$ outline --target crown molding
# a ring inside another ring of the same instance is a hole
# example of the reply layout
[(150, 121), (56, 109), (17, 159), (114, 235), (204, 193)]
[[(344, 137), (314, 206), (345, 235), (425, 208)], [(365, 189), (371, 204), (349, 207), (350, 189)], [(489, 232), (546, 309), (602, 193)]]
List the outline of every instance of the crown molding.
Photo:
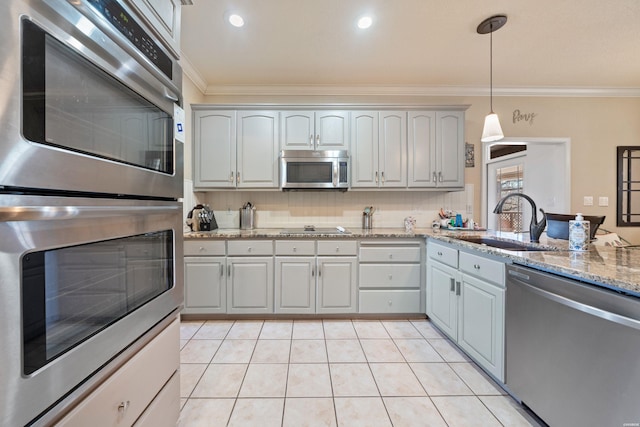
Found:
[(184, 75), (187, 76), (204, 95), (208, 89), (206, 81), (193, 65), (186, 55), (182, 51), (180, 62)]
[[(189, 63), (190, 71), (196, 75), (200, 82), (196, 82), (188, 73), (185, 66), (185, 72), (203, 92), (205, 95), (214, 96), (413, 96), (446, 97), (484, 97), (489, 95), (489, 87), (459, 86), (364, 86), (355, 85), (351, 86), (337, 85), (218, 85), (200, 86), (205, 83), (202, 78)], [(554, 86), (550, 87), (494, 87), (493, 96), (534, 97), (640, 97), (640, 88), (590, 87), (565, 87)]]

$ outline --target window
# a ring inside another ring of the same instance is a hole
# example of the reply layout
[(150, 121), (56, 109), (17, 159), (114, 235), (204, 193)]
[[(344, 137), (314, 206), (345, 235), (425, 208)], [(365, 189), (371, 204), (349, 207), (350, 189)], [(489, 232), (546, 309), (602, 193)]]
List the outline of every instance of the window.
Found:
[(617, 149), (617, 226), (640, 226), (640, 146), (619, 146)]

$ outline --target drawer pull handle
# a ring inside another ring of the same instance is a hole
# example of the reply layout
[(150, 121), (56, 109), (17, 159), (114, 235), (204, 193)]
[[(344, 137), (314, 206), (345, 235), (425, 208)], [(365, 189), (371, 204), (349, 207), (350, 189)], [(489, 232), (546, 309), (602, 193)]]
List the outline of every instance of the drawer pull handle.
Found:
[(481, 267), (479, 264), (474, 264), (474, 269), (479, 270)]
[(130, 405), (130, 401), (129, 400), (120, 402), (117, 408), (118, 412), (122, 413), (126, 412), (128, 408)]
[(438, 256), (442, 256), (444, 254), (440, 251), (438, 251), (437, 254)]

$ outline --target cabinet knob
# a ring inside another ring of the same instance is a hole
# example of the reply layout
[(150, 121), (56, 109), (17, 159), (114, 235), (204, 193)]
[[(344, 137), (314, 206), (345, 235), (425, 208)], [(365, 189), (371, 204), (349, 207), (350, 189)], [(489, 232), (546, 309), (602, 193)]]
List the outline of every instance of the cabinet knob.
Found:
[(253, 251), (252, 250), (252, 247), (248, 247), (247, 250), (249, 252)]
[(391, 306), (392, 306), (392, 300), (388, 300), (388, 305)]
[(205, 250), (205, 248), (201, 246), (200, 248), (199, 246), (199, 251), (201, 252)]
[(389, 274), (388, 277), (389, 280), (392, 280), (392, 274)]
[(389, 259), (392, 259), (393, 258), (393, 254), (389, 254)]
[(293, 252), (297, 252), (297, 247), (293, 247)]
[(338, 247), (336, 247), (336, 252), (339, 252), (340, 248)]
[(437, 254), (438, 256), (442, 256), (444, 254), (440, 251), (438, 251)]
[(474, 269), (479, 270), (481, 267), (479, 264), (474, 264)]

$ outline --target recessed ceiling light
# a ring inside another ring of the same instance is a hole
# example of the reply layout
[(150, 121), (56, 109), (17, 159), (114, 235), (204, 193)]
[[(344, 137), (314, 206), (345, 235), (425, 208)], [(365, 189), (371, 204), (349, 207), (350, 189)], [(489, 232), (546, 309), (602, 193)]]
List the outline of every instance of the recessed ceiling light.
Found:
[(370, 27), (372, 24), (372, 18), (369, 16), (364, 16), (360, 18), (357, 23), (358, 28), (362, 29), (366, 29)]
[(244, 26), (244, 19), (240, 15), (233, 13), (235, 14), (230, 14), (228, 18), (229, 23), (235, 27), (240, 27)]

